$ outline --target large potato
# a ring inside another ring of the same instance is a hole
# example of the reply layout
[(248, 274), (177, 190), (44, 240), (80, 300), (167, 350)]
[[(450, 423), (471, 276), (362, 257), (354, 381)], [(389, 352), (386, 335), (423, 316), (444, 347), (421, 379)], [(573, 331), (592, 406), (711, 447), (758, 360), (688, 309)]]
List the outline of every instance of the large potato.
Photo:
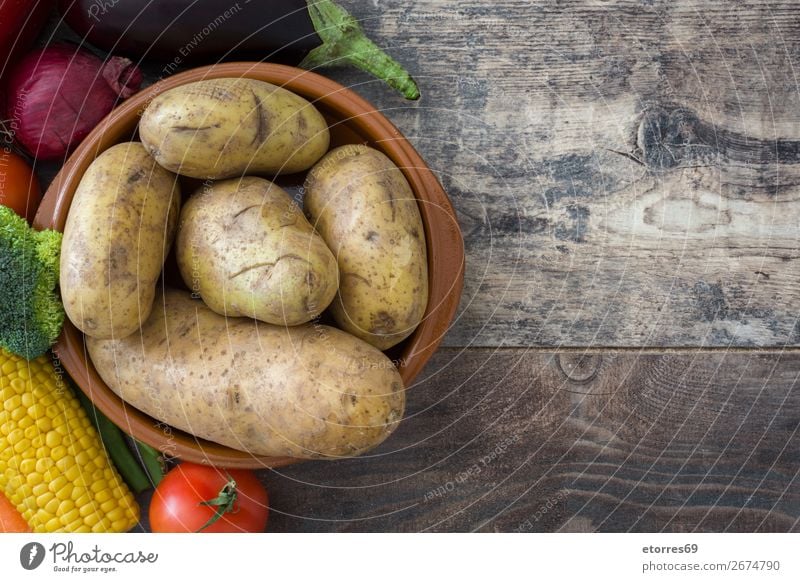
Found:
[(312, 224), (322, 236), (337, 259), (340, 272), (340, 289), (330, 311), (341, 328), (384, 350), (400, 342), (411, 334), (423, 317), (428, 301), (428, 277), (425, 236), (417, 201), (403, 173), (382, 153), (362, 145), (349, 145), (332, 150), (309, 173), (305, 185), (304, 206)]
[(262, 324), (248, 318), (223, 318), (183, 291), (167, 290), (140, 332), (121, 340), (87, 340), (90, 357), (104, 381), (126, 402), (165, 423), (205, 439), (254, 454), (303, 458), (333, 458), (357, 455), (379, 444), (391, 433), (403, 416), (405, 399), (401, 377), (389, 359), (375, 348), (337, 329), (311, 324), (287, 328)]
[(176, 242), (177, 261), (185, 284), (215, 312), (230, 316), (246, 316), (277, 325), (295, 325), (307, 322), (319, 315), (333, 301), (338, 285), (338, 270), (336, 261), (323, 240), (313, 229), (285, 191), (263, 178), (246, 177), (241, 179), (231, 179), (204, 186), (187, 202), (182, 210)]
[(161, 168), (138, 142), (128, 142), (111, 147), (95, 159), (82, 177), (71, 204), (64, 231), (60, 264), (60, 287), (66, 313), (73, 324), (88, 336), (96, 338), (121, 338), (134, 333), (149, 316), (155, 294), (155, 287), (174, 236), (179, 212), (180, 196), (176, 176)]
[(329, 144), (329, 130), (323, 117), (312, 104), (296, 94), (265, 82), (249, 79), (227, 78), (200, 81), (173, 88), (157, 96), (144, 111), (139, 128), (141, 139), (147, 149), (163, 167), (180, 174), (197, 178), (219, 179), (257, 173), (292, 173), (308, 169), (327, 151)]

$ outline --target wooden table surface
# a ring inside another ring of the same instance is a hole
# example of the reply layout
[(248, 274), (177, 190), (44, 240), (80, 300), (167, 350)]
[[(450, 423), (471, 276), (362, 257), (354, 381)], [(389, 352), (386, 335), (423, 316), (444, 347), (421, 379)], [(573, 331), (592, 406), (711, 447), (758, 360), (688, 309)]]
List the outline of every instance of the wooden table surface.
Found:
[(342, 0), (376, 41), (406, 65), (421, 85), (422, 100), (409, 104), (360, 71), (329, 70), (324, 73), (368, 98), (401, 129), (438, 174), (457, 211), (465, 240), (468, 269), (459, 313), (440, 350), (408, 392), (408, 418), (387, 442), (365, 457), (339, 462), (313, 462), (259, 473), (271, 493), (271, 531), (800, 531), (800, 356), (800, 71), (800, 8), (794, 0), (724, 2), (696, 0), (520, 0), (447, 2), (443, 0)]

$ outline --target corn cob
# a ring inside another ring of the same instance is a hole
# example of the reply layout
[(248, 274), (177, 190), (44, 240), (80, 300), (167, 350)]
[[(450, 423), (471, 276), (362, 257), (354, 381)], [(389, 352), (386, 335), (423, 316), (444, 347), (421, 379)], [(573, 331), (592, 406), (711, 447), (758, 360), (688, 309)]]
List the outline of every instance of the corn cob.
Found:
[(109, 461), (97, 433), (75, 395), (58, 376), (46, 355), (27, 361), (0, 348), (0, 489), (17, 508), (35, 532), (126, 532), (138, 522), (139, 508), (131, 493)]

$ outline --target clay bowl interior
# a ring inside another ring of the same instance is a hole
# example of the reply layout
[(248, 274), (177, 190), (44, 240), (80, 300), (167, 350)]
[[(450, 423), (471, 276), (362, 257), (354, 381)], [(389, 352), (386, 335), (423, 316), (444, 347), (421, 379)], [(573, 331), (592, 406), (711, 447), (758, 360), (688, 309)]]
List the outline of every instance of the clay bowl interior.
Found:
[[(417, 197), (425, 228), (430, 283), (428, 307), (423, 321), (410, 337), (386, 354), (396, 362), (406, 387), (410, 385), (441, 342), (456, 312), (463, 284), (464, 256), (462, 237), (452, 206), (437, 179), (411, 145), (389, 121), (355, 93), (324, 77), (292, 67), (261, 63), (230, 63), (194, 69), (162, 80), (130, 98), (106, 117), (72, 154), (47, 190), (34, 222), (35, 227), (62, 231), (73, 196), (80, 180), (90, 163), (101, 153), (113, 145), (134, 138), (141, 113), (152, 98), (167, 89), (204, 79), (227, 77), (244, 77), (262, 80), (284, 87), (311, 101), (325, 116), (331, 129), (332, 147), (352, 143), (365, 143), (382, 151), (403, 171)], [(165, 425), (124, 402), (102, 381), (87, 355), (82, 334), (68, 320), (54, 350), (64, 368), (99, 409), (129, 434), (173, 457), (195, 462), (234, 468), (278, 467), (299, 461), (295, 459), (257, 456), (204, 440)], [(300, 185), (304, 174), (279, 178), (277, 182), (289, 190)], [(168, 260), (163, 277), (172, 284), (176, 280), (174, 263)], [(184, 201), (191, 190), (184, 188), (182, 194)]]

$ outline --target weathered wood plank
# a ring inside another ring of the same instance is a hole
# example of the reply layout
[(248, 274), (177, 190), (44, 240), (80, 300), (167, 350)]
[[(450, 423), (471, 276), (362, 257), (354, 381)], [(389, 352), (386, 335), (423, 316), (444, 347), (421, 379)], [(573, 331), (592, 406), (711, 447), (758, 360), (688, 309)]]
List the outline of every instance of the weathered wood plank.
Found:
[(585, 356), (579, 353), (536, 353), (523, 350), (444, 350), (436, 355), (420, 383), (410, 388), (408, 419), (385, 445), (367, 457), (333, 463), (311, 463), (260, 473), (271, 491), (272, 531), (460, 531), (477, 529), (489, 531), (800, 531), (800, 393), (796, 390), (800, 373), (800, 354), (714, 353), (647, 354), (603, 352)]
[(424, 97), (418, 104), (406, 104), (358, 72), (328, 72), (380, 105), (411, 139), (441, 177), (458, 210), (466, 239), (468, 270), (462, 314), (447, 340), (448, 345), (773, 346), (800, 344), (800, 303), (800, 95), (795, 64), (800, 53), (800, 14), (794, 1), (705, 2), (668, 0), (445, 2), (438, 0), (387, 0), (370, 7), (347, 3), (373, 33), (418, 76)]

